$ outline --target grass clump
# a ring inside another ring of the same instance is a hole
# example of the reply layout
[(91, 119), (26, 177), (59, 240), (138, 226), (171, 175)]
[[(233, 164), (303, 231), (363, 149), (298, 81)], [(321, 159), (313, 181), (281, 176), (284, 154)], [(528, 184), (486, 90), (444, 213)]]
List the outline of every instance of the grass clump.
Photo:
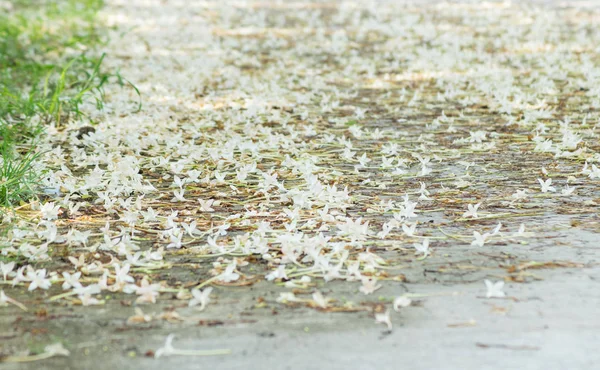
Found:
[(100, 70), (104, 55), (93, 55), (94, 48), (103, 42), (98, 26), (97, 13), (103, 4), (102, 0), (62, 0), (28, 1), (21, 0), (8, 3), (0, 14), (0, 152), (2, 159), (0, 166), (0, 206), (10, 206), (32, 195), (39, 175), (34, 173), (34, 162), (40, 155), (35, 147), (36, 139), (50, 123), (59, 126), (72, 119), (80, 119), (86, 117), (81, 108), (83, 103), (91, 100), (101, 109), (104, 98), (103, 86), (110, 76)]
[(14, 144), (14, 140), (9, 136), (13, 134), (10, 129), (5, 129), (5, 127), (0, 127), (0, 134), (3, 139), (0, 145), (0, 152), (3, 156), (0, 160), (0, 206), (9, 207), (22, 200), (26, 199), (34, 193), (34, 187), (38, 182), (40, 174), (35, 171), (34, 161), (40, 156), (41, 152), (35, 152), (33, 147), (28, 148), (24, 154), (18, 152)]

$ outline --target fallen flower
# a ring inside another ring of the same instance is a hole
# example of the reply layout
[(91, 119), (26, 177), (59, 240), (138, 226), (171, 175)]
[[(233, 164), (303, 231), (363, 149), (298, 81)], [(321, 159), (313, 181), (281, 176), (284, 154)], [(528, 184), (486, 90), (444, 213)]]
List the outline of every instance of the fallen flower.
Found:
[(463, 215), (462, 217), (465, 218), (469, 218), (477, 219), (478, 217), (477, 211), (481, 204), (482, 203), (478, 203), (474, 205), (470, 204), (467, 205), (468, 209)]
[(285, 265), (280, 265), (277, 269), (266, 275), (265, 278), (269, 281), (271, 281), (275, 279), (288, 279), (287, 275), (285, 271)]
[(155, 303), (157, 298), (159, 294), (160, 284), (151, 284), (147, 281), (145, 277), (141, 280), (141, 286), (136, 290), (136, 294), (141, 296), (136, 299), (136, 303), (140, 303), (144, 302), (151, 303)]
[(212, 207), (212, 205), (216, 202), (212, 199), (205, 200), (201, 199), (197, 199), (200, 204), (200, 210), (203, 212), (213, 212), (214, 210)]
[(398, 297), (394, 299), (393, 303), (393, 307), (395, 311), (399, 312), (401, 307), (402, 308), (407, 307), (411, 305), (412, 301), (411, 299), (403, 295)]
[(152, 315), (146, 314), (138, 307), (135, 307), (135, 315), (131, 316), (127, 319), (127, 324), (147, 323), (152, 321)]
[(542, 193), (551, 192), (555, 192), (556, 190), (556, 188), (552, 186), (551, 187), (552, 182), (552, 178), (551, 180), (550, 178), (544, 181), (543, 180), (538, 178), (538, 182), (540, 183)]
[(38, 288), (38, 287), (42, 289), (47, 290), (51, 285), (51, 280), (46, 278), (46, 269), (35, 270), (28, 265), (28, 269), (26, 277), (31, 282), (28, 288), (28, 291), (32, 291)]
[(415, 231), (416, 233), (416, 228), (417, 224), (415, 223), (414, 223), (409, 226), (408, 224), (402, 224), (402, 229), (405, 235), (406, 235), (410, 237), (414, 236)]
[(7, 276), (11, 273), (15, 266), (15, 262), (13, 261), (14, 262), (9, 262), (5, 264), (4, 262), (0, 262), (0, 271), (3, 277), (3, 281), (7, 281)]
[(561, 195), (566, 196), (572, 195), (576, 189), (576, 187), (570, 187), (568, 184), (565, 189), (561, 190)]
[(491, 234), (487, 233), (482, 234), (476, 231), (473, 232), (474, 239), (471, 244), (472, 245), (480, 247), (483, 247), (487, 240), (490, 235)]
[(390, 316), (390, 312), (388, 308), (384, 313), (375, 313), (375, 319), (376, 323), (380, 323), (386, 325), (389, 331), (393, 330), (392, 329), (392, 324)]
[(42, 360), (50, 358), (56, 356), (69, 356), (70, 352), (62, 345), (63, 344), (59, 342), (54, 344), (46, 346), (44, 352), (36, 355), (26, 356), (7, 356), (2, 358), (2, 362), (29, 362)]
[(429, 239), (427, 238), (425, 238), (422, 243), (414, 243), (413, 245), (418, 253), (423, 253), (423, 258), (427, 257), (429, 254)]
[(79, 280), (81, 276), (81, 272), (77, 272), (73, 274), (72, 274), (68, 272), (64, 272), (62, 273), (64, 280), (62, 287), (64, 291), (65, 290), (72, 288), (81, 287), (81, 282), (80, 284)]
[(40, 206), (40, 211), (42, 215), (42, 218), (46, 220), (54, 220), (58, 218), (58, 216), (60, 209), (60, 205), (56, 205), (56, 207), (54, 202), (50, 202)]
[(312, 295), (313, 300), (315, 304), (321, 308), (326, 309), (328, 306), (328, 302), (329, 300), (323, 296), (323, 294), (319, 291), (315, 291)]
[(377, 279), (375, 278), (361, 277), (362, 285), (359, 289), (361, 292), (367, 295), (372, 293), (377, 290), (381, 288), (382, 286), (377, 284)]
[(5, 294), (3, 290), (0, 290), (0, 307), (4, 306), (8, 306), (8, 302), (18, 307), (24, 311), (28, 311), (26, 307), (27, 306), (25, 306), (19, 302), (9, 297)]
[(500, 298), (505, 297), (505, 293), (503, 292), (504, 282), (505, 281), (498, 281), (494, 283), (493, 283), (489, 280), (484, 280), (487, 288), (486, 298), (495, 298), (493, 297)]
[(159, 358), (163, 356), (172, 356), (176, 355), (189, 356), (202, 356), (223, 355), (232, 353), (230, 349), (203, 350), (183, 350), (177, 349), (172, 346), (172, 342), (174, 338), (174, 333), (167, 336), (164, 347), (159, 348), (155, 353), (154, 357)]
[(92, 284), (85, 287), (82, 286), (76, 287), (72, 290), (78, 295), (82, 305), (85, 306), (102, 304), (105, 302), (92, 297), (93, 294), (97, 294), (101, 293), (101, 288), (99, 284)]
[(203, 290), (197, 289), (191, 289), (191, 293), (193, 297), (189, 302), (188, 306), (191, 307), (199, 305), (198, 310), (203, 311), (210, 300), (209, 296), (213, 289), (212, 287), (208, 287)]
[(237, 265), (235, 261), (234, 261), (226, 267), (225, 271), (221, 274), (218, 277), (219, 280), (226, 283), (238, 280), (240, 276), (239, 274), (235, 272)]

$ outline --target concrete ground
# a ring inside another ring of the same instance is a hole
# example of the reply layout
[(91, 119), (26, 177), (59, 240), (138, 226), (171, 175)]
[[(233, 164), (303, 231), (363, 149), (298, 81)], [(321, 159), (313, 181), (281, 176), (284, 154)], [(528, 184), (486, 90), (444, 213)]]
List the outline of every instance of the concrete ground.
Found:
[[(600, 367), (600, 220), (598, 212), (599, 185), (579, 173), (584, 161), (534, 152), (526, 131), (499, 136), (496, 149), (477, 151), (465, 147), (465, 160), (477, 162), (470, 171), (485, 180), (473, 185), (474, 200), (453, 208), (452, 195), (443, 195), (459, 165), (449, 164), (430, 182), (438, 193), (431, 196), (441, 203), (427, 203), (419, 221), (432, 237), (432, 255), (425, 259), (415, 258), (413, 249), (393, 249), (400, 237), (376, 252), (394, 267), (380, 289), (368, 296), (359, 292), (360, 282), (314, 279), (311, 288), (296, 290), (296, 296), (308, 299), (315, 288), (331, 299), (334, 306), (347, 312), (318, 309), (307, 303), (279, 303), (280, 294), (292, 290), (261, 278), (270, 271), (263, 265), (240, 267), (246, 273), (261, 277), (253, 284), (237, 286), (214, 285), (211, 301), (203, 312), (190, 307), (173, 292), (161, 293), (156, 305), (136, 305), (130, 294), (102, 292), (105, 305), (86, 307), (48, 298), (61, 292), (57, 285), (49, 292), (33, 293), (3, 285), (8, 295), (29, 307), (27, 313), (12, 304), (0, 309), (0, 355), (6, 359), (43, 351), (46, 345), (61, 341), (71, 354), (33, 362), (1, 362), (0, 369), (320, 369), (592, 370)], [(338, 7), (342, 2), (228, 2), (138, 1), (109, 1), (105, 13), (115, 26), (107, 61), (125, 76), (141, 83), (147, 112), (154, 109), (175, 126), (185, 125), (202, 105), (193, 100), (207, 96), (201, 87), (184, 85), (196, 76), (186, 67), (199, 65), (198, 81), (219, 80), (220, 97), (228, 100), (236, 88), (223, 76), (254, 74), (252, 62), (278, 63), (266, 53), (247, 63), (243, 42), (230, 51), (227, 39), (267, 33), (293, 39), (296, 31), (308, 39), (319, 32), (315, 23), (252, 31), (252, 22), (261, 22), (250, 9), (276, 9), (274, 14), (324, 8), (322, 22), (328, 23), (328, 10)], [(456, 126), (465, 136), (483, 121), (495, 132), (508, 129), (500, 112), (488, 112), (483, 103), (473, 109), (438, 101), (430, 86), (418, 88), (427, 78), (441, 78), (448, 75), (438, 71), (427, 77), (413, 75), (414, 81), (400, 80), (410, 100), (417, 88), (425, 101), (411, 107), (408, 101), (396, 101), (398, 113), (420, 123), (371, 120), (363, 125), (370, 130), (396, 124), (410, 139), (400, 145), (411, 145), (422, 138), (422, 128), (444, 113), (457, 119)], [(497, 5), (505, 12), (500, 26), (550, 19), (566, 27), (575, 23), (571, 17), (584, 15), (592, 25), (600, 19), (593, 3), (563, 3), (543, 1), (530, 18), (520, 16), (529, 3)], [(510, 207), (511, 194), (525, 184), (539, 193), (536, 180), (543, 165), (563, 182), (570, 173), (576, 174), (578, 191), (573, 198), (552, 198), (541, 195), (522, 206)], [(172, 270), (148, 272), (152, 279), (187, 288), (208, 278), (207, 258), (175, 253), (164, 256), (173, 266)], [(502, 220), (505, 236), (478, 249), (469, 244), (473, 230), (493, 230), (499, 219), (461, 220), (466, 204), (491, 197), (484, 207), (490, 215), (507, 214)], [(427, 0), (428, 8), (414, 5), (406, 15), (396, 9), (406, 22), (436, 22), (437, 17), (456, 24), (454, 31), (468, 36), (459, 17)], [(174, 334), (173, 347), (182, 351), (225, 349), (230, 353), (212, 356), (154, 356), (170, 334)], [(300, 47), (291, 54), (323, 73), (326, 68), (346, 68)], [(391, 309), (394, 298), (406, 294), (412, 297), (412, 305), (390, 312), (392, 330), (375, 321), (374, 315)], [(557, 121), (568, 107), (590, 102), (567, 92), (548, 109), (558, 109)], [(354, 193), (371, 200), (386, 192), (366, 183), (356, 174)], [(494, 21), (490, 3), (471, 2), (470, 25), (480, 33), (477, 5)], [(387, 193), (400, 200), (405, 188), (418, 189), (419, 183), (412, 178), (401, 184), (389, 182)], [(504, 282), (505, 298), (486, 298), (485, 279)], [(375, 97), (365, 105), (376, 112), (385, 92), (368, 81), (369, 87), (360, 93)], [(222, 36), (220, 47), (229, 55), (204, 54), (203, 41)], [(440, 46), (427, 39), (428, 28), (423, 26), (421, 35), (412, 35), (423, 52)], [(434, 137), (449, 153), (455, 146), (443, 131), (434, 131), (425, 141)], [(114, 113), (102, 119), (119, 121), (119, 105), (125, 97), (113, 94)], [(213, 76), (212, 62), (227, 57), (227, 65)], [(511, 237), (521, 223), (527, 223), (527, 238)], [(459, 121), (459, 110), (477, 118), (476, 123)], [(591, 152), (598, 150), (593, 131), (586, 139)], [(356, 58), (369, 59), (368, 53), (375, 53), (365, 44)], [(368, 214), (359, 205), (347, 212), (354, 217)], [(426, 68), (436, 53), (417, 58)], [(358, 144), (368, 148), (386, 143), (364, 140)], [(530, 46), (533, 54), (550, 49), (538, 44)], [(230, 10), (242, 21), (232, 26)], [(344, 2), (350, 9), (367, 5)], [(259, 80), (267, 81), (274, 76), (257, 75)], [(145, 123), (143, 114), (130, 116)], [(440, 36), (442, 46), (452, 43)], [(578, 37), (595, 37), (583, 31)], [(548, 37), (547, 43), (557, 42), (557, 38)], [(480, 69), (472, 78), (486, 74)], [(320, 109), (318, 102), (309, 109)]]
[[(94, 311), (85, 308), (51, 309), (44, 317), (32, 317), (13, 310), (2, 310), (3, 339), (18, 347), (26, 339), (44, 334), (49, 338), (66, 338), (71, 353), (70, 357), (58, 357), (31, 364), (3, 364), (2, 369), (94, 369), (107, 368), (130, 369), (198, 368), (239, 369), (345, 369), (349, 368), (370, 369), (592, 369), (599, 363), (600, 323), (596, 316), (600, 300), (599, 288), (600, 274), (596, 267), (574, 270), (556, 270), (540, 274), (544, 280), (528, 284), (508, 284), (506, 290), (509, 295), (506, 299), (484, 299), (485, 290), (480, 283), (433, 283), (399, 284), (394, 287), (386, 286), (382, 295), (392, 295), (408, 291), (432, 295), (417, 301), (418, 305), (405, 308), (399, 313), (392, 313), (393, 330), (389, 333), (384, 326), (375, 324), (369, 313), (324, 313), (305, 308), (282, 308), (272, 300), (274, 295), (269, 284), (258, 285), (249, 291), (239, 290), (232, 292), (201, 314), (185, 323), (150, 323), (134, 326), (126, 324), (122, 314), (133, 309), (123, 308), (117, 301)], [(230, 349), (232, 354), (208, 357), (173, 356), (156, 359), (150, 355), (163, 345), (166, 337), (170, 332), (176, 334), (173, 344), (177, 349)], [(269, 304), (263, 308), (255, 308), (253, 297), (264, 296)], [(345, 294), (344, 285), (333, 285), (327, 289), (336, 294)], [(22, 338), (11, 337), (11, 332), (16, 331), (28, 333)], [(159, 307), (153, 307), (145, 313), (161, 312)]]

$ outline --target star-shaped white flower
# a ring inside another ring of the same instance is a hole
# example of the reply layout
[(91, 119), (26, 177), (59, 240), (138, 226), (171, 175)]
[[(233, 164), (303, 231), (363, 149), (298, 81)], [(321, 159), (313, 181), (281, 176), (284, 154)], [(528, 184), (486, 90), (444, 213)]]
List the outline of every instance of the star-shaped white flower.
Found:
[(476, 231), (474, 231), (473, 234), (474, 239), (471, 244), (472, 245), (480, 247), (483, 247), (490, 235), (491, 234), (487, 233), (482, 234)]
[(485, 282), (487, 289), (486, 298), (501, 298), (506, 296), (503, 290), (504, 285), (504, 281), (498, 281), (494, 283), (487, 279), (483, 282)]
[(542, 193), (551, 192), (555, 192), (556, 190), (556, 188), (552, 186), (551, 187), (552, 181), (552, 179), (550, 178), (544, 181), (544, 180), (538, 178), (538, 182), (540, 183)]
[(477, 219), (478, 217), (477, 211), (481, 204), (482, 203), (478, 203), (474, 205), (470, 204), (467, 205), (468, 209), (463, 215), (462, 217), (465, 218), (469, 218)]
[(425, 238), (422, 243), (414, 243), (413, 245), (415, 248), (417, 252), (423, 253), (423, 256), (426, 257), (429, 253), (429, 239), (427, 238)]
[(382, 287), (380, 284), (377, 284), (377, 279), (375, 278), (362, 277), (361, 280), (362, 281), (362, 285), (359, 289), (361, 292), (367, 295), (372, 293)]
[(189, 302), (188, 306), (191, 307), (199, 305), (198, 310), (203, 311), (210, 300), (209, 296), (213, 289), (212, 287), (208, 287), (203, 290), (197, 289), (191, 289), (191, 293), (193, 297)]

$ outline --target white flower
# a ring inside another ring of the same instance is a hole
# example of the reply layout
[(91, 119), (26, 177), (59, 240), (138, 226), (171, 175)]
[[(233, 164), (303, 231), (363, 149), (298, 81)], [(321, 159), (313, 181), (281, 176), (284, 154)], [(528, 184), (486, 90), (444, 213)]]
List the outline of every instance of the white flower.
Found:
[(503, 226), (501, 222), (500, 221), (492, 232), (491, 235), (495, 235), (499, 233), (502, 227)]
[(129, 264), (124, 264), (122, 268), (121, 267), (118, 263), (115, 263), (114, 267), (115, 271), (115, 285), (122, 287), (123, 286), (127, 283), (132, 283), (136, 280), (133, 277), (128, 274), (131, 267), (131, 265)]
[(469, 132), (470, 135), (469, 142), (473, 143), (474, 142), (480, 143), (484, 140), (486, 139), (486, 134), (488, 134), (484, 131), (477, 131), (473, 132)]
[(27, 309), (24, 305), (17, 301), (6, 295), (3, 290), (0, 290), (0, 307), (4, 307), (9, 305), (7, 304), (10, 303), (18, 307), (24, 311), (27, 311)]
[(218, 355), (222, 355), (231, 353), (231, 350), (227, 349), (205, 350), (207, 351), (195, 350), (185, 350), (177, 349), (173, 347), (172, 342), (174, 338), (174, 334), (169, 334), (166, 339), (165, 344), (162, 348), (156, 349), (154, 357), (159, 358), (163, 356), (171, 356), (175, 355), (190, 356), (201, 356)]
[(61, 342), (57, 342), (57, 343), (50, 345), (46, 346), (44, 350), (47, 355), (52, 356), (69, 356), (70, 352), (65, 348)]
[[(600, 178), (600, 167), (599, 169), (596, 165), (592, 165), (592, 170), (588, 170), (588, 177), (591, 179)], [(586, 163), (587, 165), (587, 162)]]
[(198, 305), (200, 305), (199, 309), (200, 311), (204, 310), (206, 305), (208, 304), (210, 300), (209, 296), (213, 289), (212, 287), (208, 287), (203, 290), (195, 289), (190, 290), (193, 297), (189, 302), (188, 306), (191, 307)]
[(50, 203), (46, 203), (40, 207), (40, 211), (42, 214), (42, 218), (48, 220), (53, 220), (58, 218), (58, 214), (60, 209), (60, 205), (56, 205), (56, 207), (54, 202), (48, 202)]
[(415, 223), (414, 223), (409, 226), (408, 224), (402, 224), (402, 229), (405, 235), (409, 236), (410, 237), (414, 236), (414, 232), (415, 234), (417, 224)]
[(522, 223), (519, 228), (519, 230), (513, 235), (518, 236), (525, 236), (525, 225), (526, 224)]
[(395, 218), (400, 221), (403, 218), (412, 218), (417, 217), (417, 214), (415, 213), (417, 204), (418, 203), (410, 201), (408, 195), (405, 195), (403, 205), (400, 205), (400, 212), (394, 214), (394, 218)]
[(365, 153), (358, 159), (360, 164), (362, 167), (366, 167), (366, 166), (371, 160), (372, 159), (368, 158), (366, 153)]
[(312, 295), (313, 300), (317, 306), (318, 306), (325, 309), (328, 307), (328, 299), (324, 297), (322, 293), (319, 291), (315, 291)]
[(14, 262), (3, 263), (5, 262), (0, 262), (0, 272), (2, 273), (3, 279), (5, 282), (7, 280), (7, 276), (11, 273), (15, 266), (15, 262), (13, 261)]
[(486, 297), (489, 298), (497, 297), (500, 298), (505, 297), (505, 293), (503, 292), (504, 282), (505, 281), (498, 281), (494, 283), (493, 283), (489, 280), (484, 280), (487, 290)]
[(419, 199), (422, 200), (429, 200), (431, 199), (427, 196), (431, 194), (430, 193), (426, 188), (426, 184), (423, 182), (421, 182), (420, 185), (420, 191), (419, 189), (420, 194)]
[(482, 234), (476, 231), (473, 232), (474, 240), (471, 244), (472, 245), (480, 247), (483, 247), (487, 240), (491, 235), (488, 233), (486, 233)]
[(225, 282), (230, 282), (238, 280), (240, 275), (234, 272), (237, 266), (236, 265), (235, 260), (234, 262), (228, 265), (223, 273), (219, 275), (219, 280)]
[(189, 224), (182, 222), (181, 225), (186, 232), (193, 238), (194, 237), (194, 233), (198, 232), (197, 227), (197, 222), (194, 220)]
[(62, 243), (64, 240), (64, 238), (58, 234), (58, 228), (53, 222), (46, 221), (39, 223), (45, 227), (45, 230), (38, 230), (37, 233), (38, 237), (45, 239), (49, 243), (55, 242), (58, 243)]
[(334, 222), (335, 220), (335, 218), (330, 214), (329, 213), (329, 206), (327, 205), (322, 209), (317, 211), (318, 214), (324, 222)]
[(414, 243), (413, 245), (417, 251), (418, 252), (423, 253), (423, 255), (424, 257), (428, 255), (429, 253), (429, 240), (428, 238), (424, 238), (422, 243)]
[(518, 189), (516, 192), (511, 195), (511, 196), (515, 201), (527, 199), (528, 195), (527, 194), (527, 190), (525, 189)]
[(419, 175), (422, 176), (426, 176), (430, 174), (433, 170), (432, 168), (425, 165), (422, 165), (421, 171), (420, 171)]
[(85, 264), (85, 257), (83, 253), (81, 254), (80, 254), (78, 258), (71, 256), (68, 257), (69, 261), (73, 264), (75, 268), (83, 267)]
[(147, 250), (145, 254), (146, 254), (146, 258), (152, 261), (159, 261), (163, 260), (164, 249), (162, 246), (155, 251)]
[(477, 219), (478, 217), (477, 211), (481, 204), (482, 203), (478, 203), (474, 205), (470, 204), (467, 205), (468, 209), (463, 215), (462, 217), (465, 218), (472, 217), (470, 218)]
[(223, 183), (227, 174), (226, 173), (222, 174), (218, 171), (216, 171), (213, 173), (218, 184), (219, 183)]
[(187, 181), (186, 179), (182, 179), (175, 175), (174, 178), (174, 185), (182, 189), (185, 185)]
[(339, 230), (337, 234), (351, 237), (354, 240), (364, 240), (368, 233), (368, 226), (369, 222), (368, 221), (362, 224), (362, 218), (359, 218), (354, 221), (350, 218), (346, 218), (345, 224), (340, 224), (336, 225)]
[(185, 202), (186, 200), (184, 197), (185, 189), (181, 189), (177, 190), (174, 190), (173, 192), (174, 196), (171, 200), (171, 202)]
[(182, 241), (183, 233), (178, 228), (179, 232), (176, 234), (171, 234), (169, 235), (170, 239), (170, 243), (166, 246), (167, 249), (172, 248), (180, 249), (183, 245)]
[(81, 282), (80, 284), (79, 280), (81, 276), (81, 272), (77, 272), (73, 274), (71, 274), (68, 272), (64, 272), (62, 273), (64, 280), (64, 281), (62, 285), (62, 289), (65, 290), (72, 288), (81, 287)]
[(561, 195), (566, 196), (572, 195), (576, 189), (576, 187), (571, 187), (568, 185), (567, 184), (566, 188), (561, 191)]
[(282, 303), (293, 302), (298, 301), (293, 292), (281, 292), (279, 296), (276, 300), (278, 303)]
[(141, 282), (140, 287), (134, 287), (136, 294), (140, 296), (136, 299), (136, 303), (156, 303), (156, 299), (159, 294), (160, 284), (150, 284), (145, 276)]
[(394, 310), (398, 312), (402, 308), (407, 307), (411, 305), (412, 301), (411, 299), (405, 296), (400, 296), (396, 298), (395, 298), (393, 302), (393, 306)]
[(103, 302), (91, 296), (94, 294), (99, 294), (101, 291), (101, 286), (98, 284), (92, 284), (85, 287), (81, 286), (73, 288), (77, 295), (78, 293), (78, 298), (83, 306), (97, 305)]
[(362, 286), (359, 289), (361, 292), (367, 295), (372, 293), (381, 288), (382, 286), (377, 284), (377, 279), (372, 277), (371, 278), (367, 277), (361, 277)]
[(388, 308), (384, 313), (375, 313), (375, 319), (376, 323), (386, 324), (388, 330), (392, 331), (392, 324), (390, 316), (390, 312)]
[(369, 109), (363, 109), (359, 107), (355, 107), (355, 115), (358, 120), (365, 118), (365, 115), (368, 110)]
[(394, 228), (395, 227), (391, 222), (389, 223), (384, 223), (382, 226), (382, 231), (377, 233), (377, 237), (382, 238), (380, 239), (385, 239), (388, 235)]
[(199, 199), (198, 200), (199, 204), (200, 202), (200, 210), (203, 212), (212, 212), (215, 210), (211, 207), (215, 201), (212, 199), (205, 200)]
[(538, 178), (538, 182), (540, 183), (542, 193), (551, 192), (555, 192), (556, 190), (556, 188), (552, 186), (551, 187), (552, 181), (552, 179), (550, 178), (544, 181), (544, 180)]
[(265, 278), (269, 281), (271, 281), (277, 279), (288, 279), (287, 275), (285, 271), (285, 265), (280, 265), (277, 269), (268, 274), (267, 274)]
[(162, 356), (169, 356), (174, 355), (176, 351), (172, 345), (172, 342), (174, 338), (174, 334), (169, 334), (166, 339), (164, 347), (158, 349), (155, 352), (154, 358), (159, 358)]
[(39, 288), (46, 290), (51, 286), (51, 280), (46, 278), (46, 269), (35, 270), (28, 265), (28, 269), (26, 277), (31, 282), (28, 288), (28, 291), (32, 291)]
[(202, 171), (193, 169), (194, 170), (189, 170), (187, 173), (188, 178), (187, 180), (195, 183), (199, 181), (199, 176), (201, 175)]
[(130, 324), (136, 323), (140, 323), (142, 322), (147, 323), (152, 321), (152, 315), (148, 314), (145, 314), (141, 308), (137, 307), (135, 307), (135, 315), (131, 316), (127, 319), (127, 323)]
[(120, 217), (120, 221), (122, 221), (126, 223), (131, 226), (136, 224), (137, 221), (139, 217), (139, 215), (137, 211), (124, 211), (122, 216)]
[(70, 244), (73, 243), (77, 245), (86, 245), (88, 239), (92, 232), (93, 231), (89, 230), (83, 232), (76, 229), (71, 229), (68, 234), (67, 240)]
[(140, 211), (143, 217), (145, 222), (157, 221), (157, 213), (154, 211), (152, 207), (150, 207), (146, 210), (148, 211)]

